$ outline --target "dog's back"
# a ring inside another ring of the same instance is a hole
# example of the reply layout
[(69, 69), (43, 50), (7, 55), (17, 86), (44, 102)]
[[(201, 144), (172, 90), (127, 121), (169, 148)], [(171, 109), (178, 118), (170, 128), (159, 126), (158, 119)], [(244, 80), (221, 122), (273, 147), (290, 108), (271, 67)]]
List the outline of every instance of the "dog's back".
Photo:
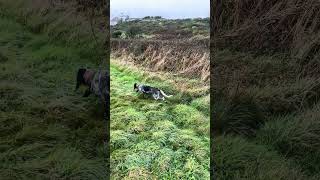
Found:
[(96, 72), (91, 83), (91, 91), (95, 93), (95, 94), (99, 96), (104, 100), (105, 100), (106, 95), (109, 95), (109, 85), (110, 77), (108, 71), (101, 71), (103, 70)]
[(158, 88), (153, 87), (146, 85), (141, 85), (143, 84), (138, 85), (136, 82), (134, 85), (134, 90), (138, 91), (136, 92), (141, 92), (145, 94), (149, 94), (153, 96), (153, 98), (157, 100), (160, 99), (164, 100), (165, 97), (170, 97), (173, 95), (166, 95), (163, 91)]

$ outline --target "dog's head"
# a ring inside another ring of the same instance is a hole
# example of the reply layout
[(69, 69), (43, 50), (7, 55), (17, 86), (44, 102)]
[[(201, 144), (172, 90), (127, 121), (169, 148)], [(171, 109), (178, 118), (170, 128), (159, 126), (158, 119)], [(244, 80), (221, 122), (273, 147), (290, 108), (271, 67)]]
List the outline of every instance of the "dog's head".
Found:
[(78, 71), (77, 76), (77, 81), (75, 90), (77, 90), (78, 89), (80, 85), (85, 84), (84, 73), (85, 75), (86, 69), (82, 68), (81, 67)]

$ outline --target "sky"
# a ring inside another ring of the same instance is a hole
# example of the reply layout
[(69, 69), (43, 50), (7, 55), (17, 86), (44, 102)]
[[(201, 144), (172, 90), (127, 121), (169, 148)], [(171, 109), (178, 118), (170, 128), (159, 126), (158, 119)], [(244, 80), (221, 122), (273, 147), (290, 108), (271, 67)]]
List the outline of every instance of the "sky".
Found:
[(210, 0), (110, 0), (111, 18), (118, 16), (122, 13), (129, 16), (131, 18), (141, 18), (147, 16), (161, 16), (165, 18), (173, 19), (194, 18), (200, 17), (204, 18), (205, 17), (209, 17), (210, 11)]

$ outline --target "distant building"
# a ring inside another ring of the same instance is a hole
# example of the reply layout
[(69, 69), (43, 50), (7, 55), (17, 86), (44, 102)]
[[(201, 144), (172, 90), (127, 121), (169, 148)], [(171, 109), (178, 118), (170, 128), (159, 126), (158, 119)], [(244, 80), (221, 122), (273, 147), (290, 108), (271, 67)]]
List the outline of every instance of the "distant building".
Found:
[(121, 18), (119, 17), (113, 17), (110, 21), (110, 25), (116, 25), (120, 20), (121, 22)]
[(110, 25), (115, 25), (119, 23), (119, 22), (128, 21), (130, 20), (128, 19), (130, 19), (128, 15), (124, 15), (122, 12), (119, 16), (112, 17), (110, 21)]

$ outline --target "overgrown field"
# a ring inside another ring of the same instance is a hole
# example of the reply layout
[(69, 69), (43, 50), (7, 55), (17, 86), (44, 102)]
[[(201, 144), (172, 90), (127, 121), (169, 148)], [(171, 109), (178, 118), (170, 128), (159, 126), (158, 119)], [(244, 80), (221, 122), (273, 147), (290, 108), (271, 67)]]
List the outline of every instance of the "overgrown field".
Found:
[(212, 81), (216, 83), (212, 87), (214, 91), (213, 98), (213, 124), (212, 128), (213, 136), (213, 156), (215, 163), (215, 172), (218, 179), (236, 178), (261, 179), (276, 179), (280, 177), (284, 179), (319, 179), (320, 136), (319, 93), (318, 89), (320, 85), (319, 78), (309, 71), (303, 73), (298, 62), (282, 55), (266, 56), (255, 56), (249, 53), (242, 53), (225, 50), (223, 51), (215, 51), (216, 66)]
[(204, 18), (182, 19), (169, 19), (149, 17), (132, 20), (126, 21), (121, 21), (115, 25), (111, 26), (112, 38), (131, 39), (135, 38), (144, 39), (168, 40), (177, 39), (200, 38), (208, 38), (209, 32), (209, 18)]
[(190, 78), (195, 78), (208, 83), (210, 78), (209, 43), (209, 18), (177, 19), (162, 19), (151, 17), (144, 18), (128, 21), (124, 21), (112, 26), (111, 27), (112, 38), (111, 41), (111, 54), (114, 58), (132, 62), (137, 65), (141, 65), (149, 68), (150, 71), (155, 71), (168, 72)]
[[(111, 177), (114, 179), (209, 179), (209, 89), (198, 81), (176, 77), (162, 73), (153, 73), (141, 70), (143, 67), (135, 68), (134, 66), (121, 63), (118, 59), (111, 61), (111, 160)], [(141, 95), (132, 90), (135, 82), (148, 84), (161, 88), (168, 94), (172, 94), (175, 96), (165, 102), (161, 101), (156, 101), (149, 97)]]
[(302, 2), (293, 0), (273, 1), (262, 1), (258, 0), (240, 1), (231, 0), (220, 3), (213, 1), (217, 10), (212, 12), (212, 40), (211, 58), (213, 62), (211, 78), (213, 95), (213, 117), (212, 136), (213, 152), (212, 156), (215, 168), (216, 179), (320, 179), (320, 140), (319, 89), (320, 85), (319, 58), (319, 12), (312, 9), (319, 7), (319, 3), (311, 0)]
[[(98, 50), (92, 38), (83, 26), (81, 21), (73, 19), (74, 25), (60, 19), (65, 15), (53, 8), (42, 14), (35, 9), (31, 9), (25, 6), (27, 1), (1, 1), (0, 6), (0, 121), (0, 179), (106, 179), (107, 175), (106, 166), (106, 144), (104, 144), (106, 135), (106, 123), (103, 119), (103, 112), (97, 99), (93, 97), (82, 98), (82, 92), (74, 93), (76, 68), (88, 66), (95, 69), (102, 57), (103, 49)], [(22, 18), (27, 13), (27, 18)], [(79, 37), (83, 37), (80, 42)]]

